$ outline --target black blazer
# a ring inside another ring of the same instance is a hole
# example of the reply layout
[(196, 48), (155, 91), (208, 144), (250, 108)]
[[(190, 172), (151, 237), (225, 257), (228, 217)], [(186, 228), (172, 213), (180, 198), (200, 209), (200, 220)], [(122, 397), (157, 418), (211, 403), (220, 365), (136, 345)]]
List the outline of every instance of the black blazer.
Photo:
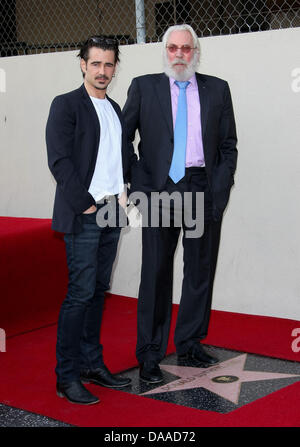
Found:
[[(169, 79), (164, 73), (141, 76), (133, 79), (128, 91), (128, 97), (123, 112), (128, 131), (129, 143), (133, 142), (136, 130), (140, 133), (139, 154), (139, 161), (133, 165), (131, 191), (141, 191), (145, 192), (162, 191), (165, 187), (172, 159), (174, 142), (171, 97)], [(201, 122), (206, 170), (214, 201), (214, 215), (216, 219), (221, 217), (228, 201), (231, 187), (234, 183), (233, 176), (236, 168), (237, 156), (236, 145), (237, 141), (234, 114), (229, 87), (226, 81), (210, 76), (196, 73), (201, 107)]]
[[(80, 88), (73, 91), (56, 97), (52, 102), (46, 128), (46, 139), (49, 167), (57, 183), (52, 222), (52, 228), (57, 231), (67, 233), (77, 233), (81, 231), (82, 225), (82, 213), (96, 202), (88, 190), (94, 172), (100, 140), (100, 126), (98, 117), (93, 104), (83, 84)], [(124, 183), (129, 182), (130, 164), (136, 157), (132, 149), (128, 144), (128, 140), (120, 108), (117, 103), (107, 97), (116, 111), (122, 126), (122, 155), (124, 179)]]

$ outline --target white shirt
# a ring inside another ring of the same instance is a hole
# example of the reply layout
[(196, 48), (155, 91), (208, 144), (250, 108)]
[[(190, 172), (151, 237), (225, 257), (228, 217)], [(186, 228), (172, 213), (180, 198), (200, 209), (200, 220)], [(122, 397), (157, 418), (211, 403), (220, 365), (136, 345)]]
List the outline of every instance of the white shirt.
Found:
[(100, 137), (99, 148), (94, 172), (88, 192), (92, 195), (97, 203), (106, 195), (113, 195), (121, 193), (124, 189), (121, 148), (122, 142), (122, 128), (118, 117), (111, 103), (106, 99), (99, 99), (94, 97), (90, 97), (93, 103), (99, 119), (100, 125)]

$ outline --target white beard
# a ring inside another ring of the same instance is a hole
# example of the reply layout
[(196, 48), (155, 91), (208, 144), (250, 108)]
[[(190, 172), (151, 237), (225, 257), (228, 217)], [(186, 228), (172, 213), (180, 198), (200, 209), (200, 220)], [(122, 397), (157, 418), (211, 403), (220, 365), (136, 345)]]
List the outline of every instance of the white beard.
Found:
[[(197, 66), (199, 62), (199, 55), (196, 51), (193, 56), (189, 64), (181, 59), (174, 59), (171, 64), (169, 61), (168, 62), (166, 51), (163, 56), (164, 71), (167, 76), (170, 77), (174, 78), (176, 81), (183, 82), (188, 80), (193, 76), (196, 71)], [(177, 63), (181, 63), (185, 65), (185, 69), (184, 67), (180, 72), (178, 72), (172, 67)]]

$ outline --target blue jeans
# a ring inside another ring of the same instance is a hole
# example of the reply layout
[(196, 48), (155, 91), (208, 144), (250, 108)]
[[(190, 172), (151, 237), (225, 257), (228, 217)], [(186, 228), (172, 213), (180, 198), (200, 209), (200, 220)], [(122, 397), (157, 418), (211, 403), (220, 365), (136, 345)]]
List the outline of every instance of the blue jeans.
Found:
[(102, 346), (100, 342), (100, 331), (105, 293), (109, 288), (111, 273), (117, 250), (120, 233), (120, 227), (111, 227), (101, 228), (96, 224), (96, 212), (91, 214), (83, 214), (83, 230), (78, 234), (65, 234), (65, 241), (69, 277), (67, 295), (61, 307), (58, 325), (56, 354), (57, 358), (56, 372), (58, 381), (64, 383), (79, 379), (81, 369), (93, 369), (103, 366)]

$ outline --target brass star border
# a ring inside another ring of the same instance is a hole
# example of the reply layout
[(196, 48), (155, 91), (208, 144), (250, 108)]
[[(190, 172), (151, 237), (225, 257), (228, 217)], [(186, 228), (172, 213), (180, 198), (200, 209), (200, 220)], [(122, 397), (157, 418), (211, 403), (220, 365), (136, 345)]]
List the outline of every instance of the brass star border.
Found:
[(300, 381), (300, 362), (296, 362), (233, 351), (224, 348), (208, 347), (220, 360), (219, 364), (206, 368), (200, 368), (178, 363), (176, 354), (172, 354), (165, 358), (160, 365), (165, 380), (158, 384), (148, 384), (139, 380), (139, 369), (135, 368), (126, 372), (126, 376), (131, 377), (132, 385), (130, 389), (123, 391), (141, 396), (192, 408), (223, 413), (227, 413), (294, 383)]
[(225, 361), (206, 369), (191, 367), (172, 365), (161, 365), (161, 369), (179, 377), (180, 378), (147, 392), (142, 395), (146, 395), (177, 391), (195, 388), (204, 388), (236, 404), (238, 404), (242, 382), (249, 382), (282, 379), (295, 377), (300, 380), (300, 375), (291, 374), (275, 373), (255, 371), (248, 371), (243, 369), (248, 354), (244, 354)]

